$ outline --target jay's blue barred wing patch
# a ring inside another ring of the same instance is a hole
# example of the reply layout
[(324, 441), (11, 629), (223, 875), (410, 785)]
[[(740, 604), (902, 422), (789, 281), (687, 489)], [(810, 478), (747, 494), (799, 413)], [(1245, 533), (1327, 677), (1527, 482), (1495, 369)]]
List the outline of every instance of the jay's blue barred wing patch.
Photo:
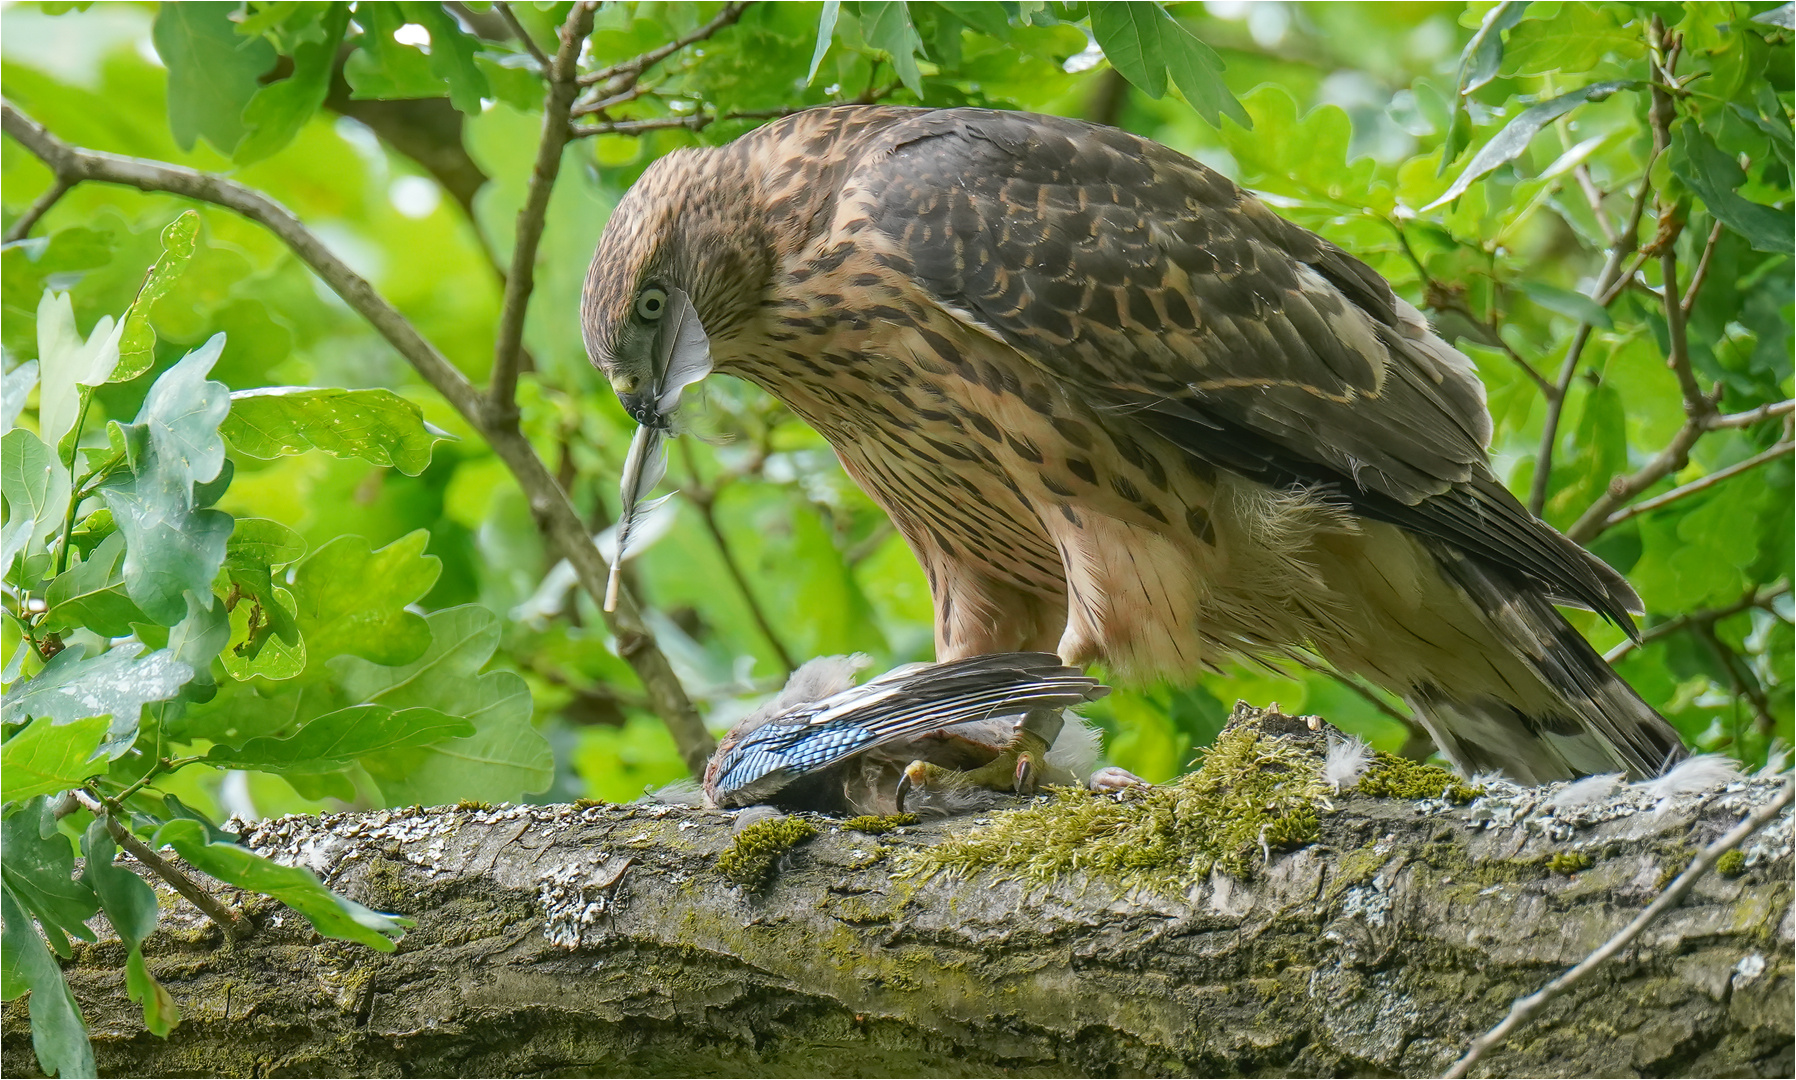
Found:
[(1048, 653), (1010, 653), (978, 656), (941, 665), (909, 665), (823, 699), (799, 705), (751, 729), (730, 732), (707, 768), (705, 792), (712, 804), (726, 808), (763, 800), (788, 784), (881, 745), (970, 722), (1023, 714), (1035, 709), (1063, 709), (1101, 698), (1109, 689)]

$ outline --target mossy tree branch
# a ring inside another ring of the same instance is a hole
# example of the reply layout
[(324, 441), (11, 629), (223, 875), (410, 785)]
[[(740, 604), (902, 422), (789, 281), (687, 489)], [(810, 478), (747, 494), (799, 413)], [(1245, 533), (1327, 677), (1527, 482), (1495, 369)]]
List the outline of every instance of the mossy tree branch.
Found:
[[(1549, 981), (1634, 922), (1703, 847), (1779, 796), (1775, 777), (1670, 800), (1625, 787), (1601, 803), (1551, 806), (1552, 792), (1499, 787), (1468, 803), (1331, 793), (1317, 804), (1311, 843), (1251, 845), (1230, 866), (1132, 889), (1103, 874), (1075, 870), (1034, 883), (990, 865), (927, 873), (935, 849), (967, 851), (965, 831), (998, 827), (1004, 812), (867, 833), (809, 814), (755, 834), (769, 871), (727, 878), (721, 856), (744, 847), (727, 814), (669, 805), (460, 808), (280, 819), (246, 829), (246, 842), (269, 857), (308, 865), (353, 899), (420, 920), (394, 955), (315, 939), (299, 918), (260, 913), (261, 933), (226, 950), (198, 913), (177, 905), (144, 947), (152, 973), (174, 994), (186, 1018), (166, 1042), (147, 1035), (121, 984), (114, 941), (81, 947), (66, 973), (92, 1028), (103, 1074), (296, 1073), (319, 1075), (724, 1074), (1439, 1075), (1522, 994)], [(1486, 1075), (1789, 1075), (1791, 1068), (1791, 818), (1786, 807), (1713, 874), (1685, 879), (1690, 890), (1593, 977), (1573, 985), (1472, 1070)], [(23, 1002), (5, 1005), (3, 1030), (9, 1073), (34, 1073)], [(1182, 796), (1142, 792), (1119, 800), (1155, 814)], [(1323, 741), (1300, 720), (1279, 718), (1297, 740)], [(1285, 770), (1302, 764), (1282, 749), (1270, 753)], [(1134, 846), (1140, 865), (1169, 855)]]

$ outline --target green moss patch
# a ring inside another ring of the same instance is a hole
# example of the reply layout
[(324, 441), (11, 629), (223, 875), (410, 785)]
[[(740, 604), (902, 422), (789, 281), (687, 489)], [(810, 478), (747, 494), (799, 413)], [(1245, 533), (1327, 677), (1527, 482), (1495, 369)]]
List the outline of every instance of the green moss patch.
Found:
[(887, 815), (863, 815), (847, 819), (840, 824), (843, 829), (873, 835), (883, 834), (900, 827), (918, 824), (919, 819), (916, 814), (908, 813)]
[(1724, 853), (1717, 859), (1715, 866), (1716, 872), (1727, 878), (1735, 878), (1745, 874), (1747, 867), (1747, 860), (1745, 854), (1735, 848)]
[(1318, 837), (1320, 808), (1327, 806), (1318, 758), (1294, 740), (1264, 735), (1251, 724), (1227, 728), (1204, 754), (1201, 769), (1170, 784), (1129, 792), (1119, 797), (1070, 788), (1053, 789), (1051, 802), (994, 814), (989, 824), (959, 831), (936, 845), (905, 855), (902, 874), (965, 874), (987, 869), (1041, 884), (1067, 874), (1099, 874), (1133, 885), (1180, 892), (1215, 869), (1245, 877), (1268, 850), (1302, 846)]
[(1408, 799), (1443, 798), (1458, 804), (1466, 803), (1484, 793), (1484, 789), (1466, 784), (1457, 774), (1440, 767), (1416, 762), (1382, 751), (1374, 751), (1374, 760), (1357, 784), (1358, 793), (1370, 796)]
[(1552, 872), (1568, 876), (1589, 868), (1595, 863), (1590, 855), (1577, 851), (1567, 851), (1554, 854), (1547, 862), (1548, 867)]
[(770, 880), (780, 856), (794, 846), (815, 836), (818, 830), (814, 824), (801, 818), (784, 817), (754, 823), (738, 833), (731, 848), (720, 855), (717, 862), (717, 870), (729, 880), (749, 890), (760, 889)]

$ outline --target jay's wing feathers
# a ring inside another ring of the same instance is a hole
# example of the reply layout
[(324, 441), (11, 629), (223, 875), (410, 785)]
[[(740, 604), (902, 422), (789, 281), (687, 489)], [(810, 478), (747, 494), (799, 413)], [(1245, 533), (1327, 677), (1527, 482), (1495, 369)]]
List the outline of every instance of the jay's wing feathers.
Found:
[(1024, 713), (1032, 709), (1072, 707), (1102, 696), (1109, 689), (1048, 653), (987, 654), (945, 664), (906, 666), (821, 700), (795, 706), (745, 734), (728, 736), (707, 769), (706, 792), (718, 806), (744, 805), (762, 800), (796, 778), (811, 774), (884, 743), (916, 737), (961, 723)]
[(1482, 388), (1468, 360), (1430, 333), (1423, 319), (1371, 269), (1336, 246), (1280, 218), (1229, 180), (1169, 150), (1121, 131), (1041, 116), (961, 109), (896, 117), (879, 154), (865, 155), (855, 184), (877, 195), (872, 221), (911, 274), (946, 311), (1007, 342), (1065, 385), (1119, 410), (1200, 460), (1278, 487), (1301, 485), (1338, 496), (1356, 512), (1426, 534), (1539, 584), (1553, 599), (1594, 609), (1629, 628), (1640, 601), (1620, 575), (1531, 516), (1490, 472), (1485, 446), (1491, 433)]

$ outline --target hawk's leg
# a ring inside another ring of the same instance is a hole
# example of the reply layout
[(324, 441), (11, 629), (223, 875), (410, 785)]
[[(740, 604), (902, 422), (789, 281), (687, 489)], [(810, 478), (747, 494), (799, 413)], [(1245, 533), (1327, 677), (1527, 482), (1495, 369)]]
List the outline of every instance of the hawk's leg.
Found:
[(914, 791), (977, 787), (999, 792), (1010, 791), (1025, 795), (1034, 793), (1045, 771), (1045, 757), (1064, 724), (1064, 715), (1059, 709), (1038, 709), (1026, 713), (1018, 719), (1013, 740), (989, 762), (975, 769), (958, 770), (919, 759), (907, 766), (899, 780), (896, 793), (898, 811), (902, 814), (907, 796)]

